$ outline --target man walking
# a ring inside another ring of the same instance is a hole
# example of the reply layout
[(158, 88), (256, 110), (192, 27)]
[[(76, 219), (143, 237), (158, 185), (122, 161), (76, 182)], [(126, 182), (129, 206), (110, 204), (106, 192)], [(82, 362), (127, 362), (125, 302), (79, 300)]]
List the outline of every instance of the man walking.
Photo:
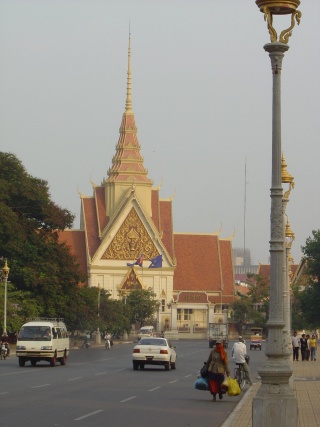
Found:
[(249, 383), (250, 387), (253, 385), (249, 368), (247, 363), (246, 362), (245, 356), (247, 355), (247, 351), (246, 346), (242, 337), (243, 336), (239, 336), (238, 341), (239, 342), (234, 343), (234, 345), (232, 351), (232, 357), (237, 364), (241, 364), (245, 373), (245, 375)]
[(308, 342), (305, 334), (302, 334), (302, 337), (300, 339), (300, 345), (302, 361), (308, 360), (307, 359), (307, 354)]
[(292, 337), (291, 337), (293, 352), (293, 361), (298, 361), (299, 359), (299, 355), (300, 341), (297, 335), (297, 333), (295, 330), (294, 333)]

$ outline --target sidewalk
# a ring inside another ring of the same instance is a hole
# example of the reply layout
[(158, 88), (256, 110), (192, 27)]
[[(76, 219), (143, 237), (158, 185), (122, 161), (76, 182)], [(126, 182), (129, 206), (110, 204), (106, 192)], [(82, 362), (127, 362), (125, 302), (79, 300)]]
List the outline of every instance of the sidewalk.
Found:
[[(293, 362), (293, 378), (294, 376), (293, 388), (294, 394), (298, 402), (298, 427), (320, 427), (320, 361), (308, 361), (302, 362), (301, 360), (297, 362)], [(252, 427), (252, 401), (260, 387), (261, 383), (255, 383), (253, 387), (249, 388), (233, 412), (225, 422), (222, 427)]]

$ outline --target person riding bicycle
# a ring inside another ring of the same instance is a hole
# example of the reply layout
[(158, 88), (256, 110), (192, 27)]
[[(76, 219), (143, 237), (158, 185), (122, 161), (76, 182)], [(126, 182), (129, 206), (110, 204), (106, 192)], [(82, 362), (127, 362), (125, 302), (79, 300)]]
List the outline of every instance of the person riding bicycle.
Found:
[(250, 387), (253, 385), (251, 378), (250, 370), (246, 361), (247, 351), (246, 346), (242, 337), (243, 336), (239, 336), (237, 342), (235, 342), (232, 351), (232, 357), (236, 364), (242, 365), (244, 371)]

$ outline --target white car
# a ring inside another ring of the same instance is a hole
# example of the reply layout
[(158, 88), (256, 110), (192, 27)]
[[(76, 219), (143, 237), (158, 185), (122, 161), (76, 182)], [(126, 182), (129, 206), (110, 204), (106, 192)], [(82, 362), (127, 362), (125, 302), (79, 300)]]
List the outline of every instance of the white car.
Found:
[(154, 337), (150, 337), (148, 338), (142, 338), (136, 346), (134, 347), (132, 356), (133, 360), (133, 369), (138, 371), (138, 368), (143, 369), (145, 365), (163, 365), (168, 372), (171, 369), (176, 369), (176, 362), (177, 356), (173, 346), (167, 339)]

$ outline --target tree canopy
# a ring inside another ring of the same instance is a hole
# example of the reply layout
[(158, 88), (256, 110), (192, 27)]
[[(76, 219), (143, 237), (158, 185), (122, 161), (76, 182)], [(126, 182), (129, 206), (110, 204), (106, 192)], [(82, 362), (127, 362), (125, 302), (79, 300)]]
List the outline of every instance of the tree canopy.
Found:
[[(80, 273), (76, 260), (70, 253), (69, 248), (58, 240), (58, 231), (72, 226), (74, 216), (66, 209), (62, 209), (51, 200), (47, 181), (32, 177), (26, 170), (20, 161), (13, 154), (0, 152), (0, 257), (7, 259), (10, 270), (9, 281), (12, 285), (7, 290), (14, 292), (9, 296), (14, 298), (17, 316), (18, 311), (26, 316), (42, 315), (52, 317), (66, 317), (66, 312), (71, 314), (73, 305), (69, 305), (78, 289), (78, 283), (85, 280)], [(15, 329), (14, 316), (8, 316), (8, 327)], [(10, 309), (10, 302), (8, 298), (8, 309)], [(25, 297), (18, 298), (19, 294)]]
[(307, 238), (305, 246), (302, 247), (303, 255), (303, 262), (305, 265), (305, 274), (308, 275), (308, 281), (307, 285), (303, 291), (296, 290), (294, 293), (294, 319), (299, 320), (297, 323), (298, 327), (303, 322), (302, 328), (317, 328), (320, 324), (320, 313), (319, 309), (320, 305), (320, 230), (312, 230), (312, 237)]
[(247, 295), (238, 294), (239, 298), (232, 305), (233, 314), (232, 315), (233, 320), (238, 326), (238, 333), (242, 334), (248, 324), (265, 329), (267, 320), (268, 320), (270, 287), (269, 283), (266, 279), (259, 275), (247, 273), (246, 283), (249, 289)]

